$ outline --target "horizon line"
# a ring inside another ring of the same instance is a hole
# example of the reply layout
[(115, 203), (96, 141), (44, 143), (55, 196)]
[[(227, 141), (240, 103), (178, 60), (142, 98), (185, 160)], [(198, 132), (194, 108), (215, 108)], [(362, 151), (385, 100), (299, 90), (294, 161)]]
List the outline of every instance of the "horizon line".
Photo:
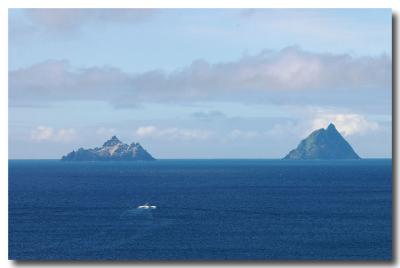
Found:
[[(283, 160), (283, 157), (279, 158), (156, 158), (156, 160)], [(315, 161), (315, 160), (320, 161), (325, 161), (352, 160), (350, 161), (359, 160), (384, 160), (393, 159), (393, 157), (364, 157), (366, 158), (356, 159), (301, 159), (300, 161), (306, 161), (310, 160)], [(93, 160), (89, 160), (87, 161), (64, 161), (67, 162), (146, 162), (148, 161), (138, 160)], [(8, 158), (8, 160), (60, 160), (61, 162), (61, 158)], [(294, 161), (298, 161), (300, 160), (293, 160), (287, 159), (285, 160)]]

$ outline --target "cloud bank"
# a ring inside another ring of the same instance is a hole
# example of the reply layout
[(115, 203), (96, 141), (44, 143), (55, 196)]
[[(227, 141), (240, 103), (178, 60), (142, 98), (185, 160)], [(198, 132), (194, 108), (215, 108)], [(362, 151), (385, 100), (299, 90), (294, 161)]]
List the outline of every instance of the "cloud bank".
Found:
[(212, 64), (202, 60), (197, 60), (183, 68), (169, 73), (159, 70), (155, 70), (136, 74), (128, 73), (116, 68), (106, 66), (85, 68), (74, 68), (68, 61), (52, 60), (36, 64), (27, 68), (9, 71), (9, 92), (11, 105), (36, 105), (55, 101), (72, 100), (97, 100), (106, 102), (117, 107), (133, 107), (144, 102), (193, 102), (214, 100), (235, 101), (243, 101), (243, 97), (248, 101), (255, 101), (262, 97), (270, 96), (277, 93), (320, 91), (331, 93), (337, 90), (345, 90), (350, 91), (359, 90), (382, 89), (389, 90), (391, 86), (391, 59), (387, 56), (368, 57), (364, 56), (358, 57), (345, 54), (314, 53), (305, 51), (295, 47), (289, 47), (276, 52), (270, 51), (263, 51), (257, 55), (245, 56), (236, 61)]

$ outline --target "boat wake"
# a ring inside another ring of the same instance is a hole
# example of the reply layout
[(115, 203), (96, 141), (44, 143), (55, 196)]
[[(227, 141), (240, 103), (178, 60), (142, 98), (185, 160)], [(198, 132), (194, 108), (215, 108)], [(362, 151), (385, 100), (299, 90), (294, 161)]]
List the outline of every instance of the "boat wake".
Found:
[(143, 204), (145, 205), (141, 205), (136, 208), (139, 209), (156, 209), (157, 207), (158, 206), (151, 205), (148, 203)]

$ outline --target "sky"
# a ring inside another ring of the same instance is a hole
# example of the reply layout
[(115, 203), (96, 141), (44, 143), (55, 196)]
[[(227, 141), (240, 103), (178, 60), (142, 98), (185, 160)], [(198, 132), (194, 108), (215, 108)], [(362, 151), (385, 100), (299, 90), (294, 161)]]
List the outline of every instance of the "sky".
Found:
[(360, 156), (367, 158), (391, 158), (392, 90), (392, 15), (390, 9), (9, 9), (9, 159), (57, 159), (74, 149), (100, 146), (114, 134), (125, 143), (140, 142), (155, 158), (282, 158), (313, 130), (326, 127), (332, 122)]

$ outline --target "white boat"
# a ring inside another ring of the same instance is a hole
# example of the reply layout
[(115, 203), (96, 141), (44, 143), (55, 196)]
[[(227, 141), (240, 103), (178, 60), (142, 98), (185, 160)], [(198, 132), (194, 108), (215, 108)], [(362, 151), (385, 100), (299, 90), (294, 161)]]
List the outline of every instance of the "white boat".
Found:
[(156, 209), (157, 207), (153, 205), (148, 204), (150, 203), (144, 203), (146, 204), (136, 207), (139, 209)]

